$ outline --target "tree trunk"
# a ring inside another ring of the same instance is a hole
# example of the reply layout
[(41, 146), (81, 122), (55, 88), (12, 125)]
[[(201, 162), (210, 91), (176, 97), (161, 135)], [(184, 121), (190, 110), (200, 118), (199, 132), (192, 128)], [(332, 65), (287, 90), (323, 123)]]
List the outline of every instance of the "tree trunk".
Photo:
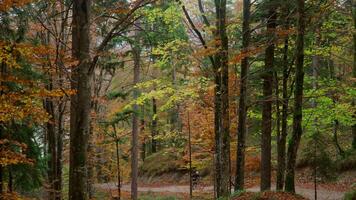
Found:
[[(262, 110), (262, 124), (261, 147), (261, 191), (267, 190), (271, 190), (271, 145), (272, 123), (272, 111), (273, 79), (274, 55), (275, 47), (274, 40), (275, 40), (274, 36), (276, 25), (276, 12), (275, 5), (270, 5), (269, 7), (267, 25), (267, 31), (269, 35), (268, 40), (268, 46), (265, 52), (265, 71), (263, 75), (263, 97), (264, 95)], [(271, 0), (268, 2), (275, 3)]]
[(192, 152), (191, 137), (191, 133), (190, 118), (190, 114), (188, 110), (187, 122), (188, 120), (188, 141), (189, 157), (189, 175), (190, 191), (190, 199), (192, 199), (193, 194), (193, 190), (192, 173)]
[(157, 109), (157, 105), (156, 100), (154, 97), (152, 100), (152, 107), (153, 113), (152, 122), (151, 139), (151, 153), (156, 153), (157, 151), (157, 142), (155, 138), (157, 136), (158, 132), (157, 128), (158, 122)]
[[(354, 59), (353, 64), (353, 78), (356, 79), (356, 33), (354, 30), (353, 32), (353, 55)], [(356, 29), (356, 0), (351, 0), (352, 2), (352, 13), (354, 25), (354, 29)], [(356, 125), (355, 123), (352, 127), (352, 137), (353, 135), (352, 147), (355, 151), (356, 149)], [(353, 103), (353, 105), (356, 105), (356, 101), (354, 98)], [(353, 83), (354, 87), (356, 87), (356, 83)], [(354, 118), (356, 118), (356, 113), (354, 113)]]
[[(143, 134), (145, 130), (145, 126), (144, 111), (144, 106), (141, 106), (141, 110), (142, 114), (141, 112), (140, 125), (140, 133)], [(142, 142), (142, 150), (141, 155), (142, 161), (145, 161), (146, 155), (146, 135), (145, 135)]]
[[(131, 151), (131, 197), (133, 200), (137, 200), (138, 193), (137, 189), (138, 169), (138, 153), (139, 149), (138, 145), (139, 141), (139, 109), (138, 105), (135, 104), (133, 107), (134, 114), (133, 112), (132, 130)], [(135, 45), (133, 45), (133, 49), (134, 69), (134, 85), (138, 84), (140, 80), (140, 52), (141, 54), (139, 47)], [(136, 89), (134, 89), (134, 99), (137, 99), (139, 95), (139, 91)]]
[(298, 149), (301, 138), (303, 132), (302, 127), (302, 121), (303, 95), (304, 75), (304, 71), (303, 67), (304, 63), (304, 47), (305, 17), (305, 12), (304, 10), (305, 0), (297, 0), (298, 26), (297, 30), (296, 53), (296, 74), (294, 96), (294, 101), (293, 124), (293, 130), (291, 139), (289, 143), (287, 157), (286, 175), (285, 186), (285, 190), (289, 192), (295, 193), (295, 167)]
[[(244, 171), (245, 161), (246, 126), (247, 112), (247, 85), (248, 81), (249, 61), (249, 57), (247, 56), (242, 59), (241, 64), (240, 89), (240, 94), (238, 116), (237, 143), (236, 166), (235, 189), (235, 191), (244, 189), (244, 179), (245, 175)], [(250, 8), (251, 4), (250, 0), (243, 0), (243, 25), (242, 29), (243, 35), (243, 44), (242, 48), (244, 53), (248, 54), (251, 34), (250, 31)]]
[(11, 193), (13, 192), (13, 178), (11, 166), (9, 167), (8, 168), (8, 192)]
[(120, 170), (121, 172), (120, 167), (120, 161), (119, 146), (119, 139), (116, 139), (115, 142), (116, 148), (116, 152), (117, 168), (117, 178), (118, 186), (117, 184), (118, 196), (118, 200), (122, 199), (121, 198), (121, 177)]
[(56, 195), (55, 199), (57, 200), (61, 200), (62, 198), (62, 192), (61, 194), (62, 188), (62, 161), (63, 145), (64, 125), (64, 120), (63, 120), (65, 108), (65, 101), (63, 104), (63, 102), (59, 104), (58, 109), (59, 107), (58, 114), (58, 125), (57, 136), (56, 143), (57, 141), (56, 148), (57, 146), (56, 162), (56, 174), (55, 187)]
[(87, 187), (87, 153), (90, 122), (91, 98), (91, 77), (94, 71), (90, 69), (90, 18), (91, 0), (73, 0), (73, 6), (72, 45), (73, 56), (79, 63), (72, 73), (71, 88), (76, 90), (76, 94), (71, 97), (70, 120), (70, 165), (69, 188), (69, 200), (88, 200)]
[(288, 106), (289, 102), (288, 91), (288, 82), (289, 74), (288, 55), (289, 41), (288, 36), (285, 40), (284, 48), (283, 53), (283, 83), (282, 90), (283, 96), (282, 115), (281, 130), (281, 134), (279, 138), (278, 137), (277, 148), (277, 174), (276, 189), (279, 190), (283, 190), (284, 186), (285, 171), (286, 157), (285, 159), (286, 149), (286, 140), (288, 133)]
[(218, 52), (215, 56), (215, 84), (216, 82), (215, 93), (216, 98), (215, 105), (215, 120), (216, 128), (215, 126), (216, 144), (216, 172), (217, 170), (216, 179), (216, 190), (217, 197), (228, 197), (230, 193), (230, 168), (229, 164), (230, 156), (230, 128), (229, 113), (228, 78), (228, 39), (226, 31), (226, 0), (215, 0), (216, 14), (216, 25), (217, 29), (215, 32), (215, 38), (218, 40), (216, 48), (220, 50)]
[[(56, 163), (57, 159), (56, 146), (56, 128), (55, 126), (56, 122), (55, 118), (54, 105), (52, 100), (46, 98), (45, 103), (45, 108), (47, 113), (51, 116), (50, 120), (46, 124), (46, 128), (48, 144), (48, 149), (47, 149), (49, 157), (48, 162), (47, 160), (48, 169), (47, 174), (48, 172), (48, 186), (49, 184), (48, 193), (49, 193), (48, 197), (50, 200), (54, 200), (56, 195), (55, 189), (56, 173)], [(52, 86), (46, 88), (49, 90), (52, 90)]]

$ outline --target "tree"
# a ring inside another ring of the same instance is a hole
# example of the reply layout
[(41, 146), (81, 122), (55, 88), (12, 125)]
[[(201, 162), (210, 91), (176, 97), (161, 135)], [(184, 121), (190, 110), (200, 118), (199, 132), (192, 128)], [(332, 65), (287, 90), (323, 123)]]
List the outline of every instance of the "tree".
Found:
[(286, 172), (285, 187), (286, 191), (295, 193), (295, 169), (297, 154), (301, 137), (303, 132), (302, 125), (302, 121), (303, 113), (302, 115), (303, 101), (303, 96), (304, 74), (304, 44), (305, 22), (305, 0), (297, 0), (297, 7), (298, 21), (297, 30), (296, 53), (296, 60), (295, 67), (296, 65), (295, 79), (294, 102), (293, 125), (293, 130), (291, 138), (288, 147)]
[[(239, 108), (238, 113), (239, 119), (238, 117), (237, 144), (236, 167), (235, 190), (244, 190), (245, 155), (246, 135), (247, 111), (247, 88), (249, 65), (250, 65), (249, 61), (249, 57), (246, 55), (241, 61), (240, 89)], [(250, 10), (251, 4), (250, 0), (243, 0), (243, 26), (242, 30), (243, 34), (243, 54), (248, 54), (250, 42), (251, 33), (250, 28)]]
[(268, 1), (267, 29), (268, 36), (267, 45), (268, 45), (265, 51), (265, 67), (263, 77), (263, 89), (262, 118), (262, 124), (261, 147), (261, 190), (270, 190), (271, 184), (271, 145), (272, 123), (272, 117), (273, 79), (274, 62), (275, 40), (274, 36), (276, 27), (276, 20), (277, 16), (276, 9), (276, 2), (272, 0)]
[[(138, 193), (137, 189), (138, 171), (138, 152), (139, 144), (138, 146), (139, 138), (139, 108), (137, 104), (134, 104), (133, 107), (132, 131), (131, 150), (131, 197), (133, 200), (137, 200)], [(133, 84), (136, 85), (139, 83), (140, 79), (140, 68), (141, 50), (138, 43), (139, 43), (139, 37), (137, 37), (138, 32), (136, 32), (136, 43), (132, 45), (132, 51), (134, 63), (134, 79)], [(134, 89), (134, 100), (137, 100), (139, 93), (138, 89)]]
[(93, 74), (93, 70), (91, 69), (90, 46), (90, 23), (91, 1), (79, 0), (73, 0), (73, 14), (72, 37), (72, 49), (73, 57), (78, 61), (78, 65), (74, 69), (72, 73), (72, 78), (71, 85), (72, 89), (76, 91), (76, 94), (71, 97), (70, 120), (70, 167), (69, 190), (69, 200), (88, 200), (87, 185), (87, 152), (90, 123), (91, 93), (91, 78)]
[(216, 167), (216, 193), (217, 197), (227, 197), (230, 193), (230, 129), (229, 106), (229, 100), (228, 81), (229, 77), (228, 64), (228, 38), (226, 30), (226, 0), (215, 0), (216, 30), (214, 33), (217, 52), (214, 58), (215, 64), (214, 68), (215, 80), (215, 127), (216, 147), (215, 145), (216, 157), (215, 163)]
[[(279, 136), (277, 133), (277, 171), (276, 190), (283, 190), (284, 186), (285, 171), (286, 157), (285, 158), (286, 150), (286, 140), (288, 132), (288, 111), (289, 97), (288, 93), (289, 67), (288, 51), (289, 49), (289, 37), (287, 34), (284, 39), (283, 56), (282, 60), (283, 64), (282, 92), (282, 108), (281, 131)], [(288, 3), (284, 3), (282, 8), (284, 13), (282, 21), (283, 21), (283, 27), (287, 32), (290, 26)], [(279, 99), (276, 100), (279, 101)], [(278, 89), (278, 84), (277, 87)]]
[[(355, 80), (356, 78), (356, 34), (354, 31), (353, 34), (353, 63), (352, 76)], [(353, 24), (353, 28), (356, 29), (356, 0), (351, 0), (352, 4), (352, 14)], [(352, 132), (353, 138), (352, 145), (353, 149), (356, 149), (356, 124), (352, 126)], [(352, 100), (354, 101), (353, 104), (355, 105), (356, 103), (355, 103), (356, 100)], [(354, 83), (354, 87), (356, 84), (356, 83)]]

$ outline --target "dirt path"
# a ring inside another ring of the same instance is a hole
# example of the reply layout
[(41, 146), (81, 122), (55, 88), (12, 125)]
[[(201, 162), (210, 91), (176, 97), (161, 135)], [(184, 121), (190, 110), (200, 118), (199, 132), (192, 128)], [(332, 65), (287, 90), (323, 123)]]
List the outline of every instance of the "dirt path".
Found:
[[(147, 192), (168, 193), (189, 193), (189, 186), (183, 185), (165, 185), (167, 186), (153, 187), (139, 187), (138, 190), (140, 192)], [(342, 200), (342, 198), (344, 194), (343, 192), (331, 191), (332, 190), (319, 189), (318, 192), (318, 200)], [(301, 195), (312, 200), (313, 198), (314, 200), (314, 190), (300, 187), (296, 186), (296, 192)], [(117, 187), (115, 183), (107, 183), (103, 184), (100, 184), (96, 185), (97, 188), (105, 190), (116, 190)], [(210, 186), (208, 187), (204, 187), (197, 189), (201, 192), (212, 192), (214, 187)], [(130, 185), (123, 185), (122, 188), (123, 191), (129, 191), (131, 190)], [(259, 187), (253, 187), (246, 190), (253, 192), (259, 192)]]

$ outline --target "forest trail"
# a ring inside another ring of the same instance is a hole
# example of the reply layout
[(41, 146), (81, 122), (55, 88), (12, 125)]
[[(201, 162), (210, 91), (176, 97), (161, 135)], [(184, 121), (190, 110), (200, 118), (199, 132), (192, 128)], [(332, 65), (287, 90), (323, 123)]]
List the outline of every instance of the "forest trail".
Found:
[[(151, 187), (147, 186), (139, 187), (138, 190), (139, 192), (172, 193), (189, 193), (189, 186), (187, 185), (166, 185), (168, 186)], [(335, 191), (323, 189), (318, 189), (318, 200), (342, 200), (344, 193), (342, 192)], [(309, 189), (298, 186), (296, 188), (296, 192), (301, 195), (309, 199), (314, 199), (314, 191), (313, 189)], [(103, 184), (97, 184), (96, 187), (100, 189), (107, 190), (116, 190), (117, 186), (116, 187), (116, 183), (105, 183)], [(213, 187), (211, 186), (208, 186), (204, 187), (200, 187), (198, 190), (201, 192), (209, 192), (213, 191)], [(259, 192), (260, 191), (259, 187), (255, 186), (257, 187), (248, 188), (247, 191), (255, 192)], [(131, 189), (130, 185), (126, 184), (122, 186), (122, 190), (125, 191), (130, 191)]]

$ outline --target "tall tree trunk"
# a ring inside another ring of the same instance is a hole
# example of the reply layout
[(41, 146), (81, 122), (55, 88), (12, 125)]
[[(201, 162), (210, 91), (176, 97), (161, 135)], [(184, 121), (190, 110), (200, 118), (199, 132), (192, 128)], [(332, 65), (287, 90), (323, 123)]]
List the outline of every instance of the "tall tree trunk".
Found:
[[(47, 149), (49, 157), (49, 160), (47, 161), (48, 169), (47, 174), (48, 172), (48, 182), (49, 186), (48, 190), (49, 194), (48, 198), (51, 200), (55, 199), (55, 193), (56, 195), (55, 189), (56, 169), (57, 154), (56, 151), (56, 129), (55, 124), (56, 124), (53, 101), (49, 99), (45, 99), (45, 108), (47, 113), (51, 116), (50, 120), (46, 124), (46, 128), (48, 144), (48, 149)], [(50, 90), (53, 88), (49, 87), (46, 89)]]
[(190, 199), (192, 199), (193, 193), (193, 187), (192, 174), (193, 176), (192, 169), (192, 152), (191, 135), (191, 131), (190, 120), (190, 116), (189, 109), (187, 114), (188, 128), (188, 141), (189, 157), (189, 178), (190, 188), (189, 186), (190, 192)]
[[(277, 171), (276, 190), (283, 190), (284, 186), (285, 172), (286, 157), (285, 159), (286, 151), (286, 140), (288, 132), (288, 113), (289, 101), (288, 90), (289, 68), (288, 56), (289, 44), (289, 35), (284, 40), (283, 59), (282, 57), (283, 63), (283, 68), (282, 99), (283, 97), (282, 104), (282, 110), (281, 131), (281, 135), (277, 139)], [(283, 5), (285, 14), (284, 25), (284, 29), (287, 30), (289, 29), (289, 9), (286, 3)]]
[(93, 117), (91, 120), (89, 131), (87, 154), (88, 154), (87, 165), (87, 186), (89, 199), (95, 198), (94, 197), (95, 193), (94, 182), (94, 167), (95, 163), (94, 156), (94, 124), (92, 123), (95, 123)]
[(70, 165), (69, 188), (69, 200), (88, 200), (87, 187), (87, 153), (90, 122), (91, 98), (91, 78), (93, 71), (90, 67), (90, 18), (91, 0), (73, 0), (72, 45), (73, 56), (79, 63), (72, 73), (72, 78), (71, 85), (72, 89), (76, 90), (76, 94), (71, 97), (70, 120)]
[(118, 186), (117, 184), (118, 200), (122, 199), (121, 198), (121, 175), (120, 162), (119, 145), (119, 139), (116, 139), (115, 142), (116, 149), (116, 153), (117, 169), (117, 178)]
[(216, 125), (220, 125), (218, 126), (215, 133), (217, 138), (216, 143), (216, 160), (219, 162), (216, 162), (217, 166), (216, 185), (217, 186), (216, 190), (217, 197), (225, 197), (229, 196), (230, 192), (230, 130), (229, 109), (228, 76), (229, 75), (228, 68), (228, 39), (226, 31), (226, 0), (215, 0), (216, 14), (216, 25), (217, 29), (215, 32), (215, 37), (217, 41), (217, 47), (215, 47), (219, 50), (215, 57), (216, 64), (215, 69), (215, 80), (216, 84), (215, 93), (218, 97), (215, 103), (215, 110), (216, 114), (219, 113), (217, 117), (215, 115)]
[[(242, 59), (241, 64), (240, 89), (240, 94), (238, 116), (237, 143), (236, 166), (235, 189), (235, 191), (244, 189), (244, 181), (245, 173), (244, 172), (245, 160), (246, 131), (247, 107), (247, 85), (248, 81), (249, 61), (249, 57), (247, 56)], [(250, 8), (251, 4), (250, 0), (243, 0), (243, 25), (242, 29), (243, 35), (243, 44), (242, 48), (244, 53), (248, 54), (251, 34), (250, 31)]]
[(274, 0), (270, 0), (271, 5), (269, 5), (268, 17), (267, 22), (268, 42), (268, 46), (265, 52), (265, 71), (263, 75), (263, 97), (264, 95), (262, 110), (262, 124), (261, 147), (261, 191), (271, 189), (271, 145), (272, 123), (272, 108), (273, 84), (273, 80), (274, 54), (275, 48), (274, 39), (275, 41), (274, 35), (276, 27), (276, 13), (275, 2)]
[[(138, 105), (135, 104), (133, 107), (133, 111), (134, 111), (133, 115), (132, 128), (131, 150), (131, 197), (133, 200), (137, 200), (138, 193), (137, 189), (138, 169), (138, 153), (139, 149), (138, 145), (139, 141), (139, 109)], [(133, 80), (134, 85), (138, 84), (140, 80), (140, 53), (141, 53), (139, 48), (137, 45), (133, 45), (133, 49), (134, 69), (134, 82)], [(134, 89), (134, 99), (137, 99), (139, 95), (139, 91), (136, 89)]]
[(289, 103), (288, 90), (289, 67), (288, 62), (288, 55), (289, 41), (288, 36), (285, 40), (284, 48), (283, 53), (283, 83), (282, 90), (283, 96), (282, 115), (281, 130), (281, 134), (279, 138), (278, 137), (277, 148), (277, 174), (276, 189), (279, 190), (283, 190), (284, 186), (285, 168), (286, 160), (285, 156), (286, 152), (286, 140), (288, 132), (288, 107)]
[(153, 115), (151, 125), (152, 125), (151, 130), (151, 153), (156, 153), (157, 151), (157, 142), (155, 138), (157, 136), (158, 132), (157, 126), (158, 126), (157, 106), (157, 103), (155, 98), (152, 98), (152, 105)]
[(304, 11), (305, 4), (305, 0), (297, 0), (298, 26), (297, 30), (296, 53), (296, 74), (294, 96), (294, 101), (293, 124), (293, 130), (291, 139), (288, 147), (286, 172), (285, 189), (286, 191), (295, 193), (295, 169), (297, 154), (301, 137), (303, 132), (302, 127), (302, 121), (303, 95), (304, 75), (304, 71), (303, 67), (304, 63), (304, 47), (305, 17), (305, 9)]
[[(145, 125), (144, 110), (145, 109), (144, 106), (141, 106), (141, 110), (140, 125), (140, 131), (141, 135), (144, 134), (145, 129)], [(144, 136), (142, 143), (142, 150), (141, 155), (142, 161), (145, 161), (146, 155), (146, 136)]]
[[(4, 194), (4, 165), (3, 167), (0, 163), (0, 200), (4, 200), (3, 199), (2, 195)], [(3, 61), (1, 64), (0, 78), (3, 79), (5, 79), (7, 75), (7, 68), (5, 63)], [(2, 140), (4, 135), (4, 132), (3, 123), (0, 123), (0, 140)], [(4, 82), (2, 81), (0, 81), (0, 86), (3, 86), (4, 84)], [(0, 93), (0, 95), (2, 95), (4, 94), (4, 90), (1, 90)], [(2, 147), (1, 143), (0, 145), (0, 149)]]
[[(52, 100), (48, 98), (47, 97), (44, 104), (46, 112), (50, 115), (50, 119), (49, 120), (46, 124), (47, 142), (48, 144), (47, 153), (49, 156), (47, 163), (48, 170), (47, 171), (49, 188), (48, 189), (48, 197), (50, 200), (54, 200), (56, 192), (55, 191), (56, 168), (57, 153), (56, 152), (56, 125), (55, 106)], [(46, 89), (50, 91), (53, 89), (53, 83), (52, 85), (53, 80), (50, 74), (48, 74), (49, 78), (49, 82), (46, 86)]]
[[(356, 33), (354, 30), (353, 33), (353, 55), (354, 59), (353, 64), (353, 78), (355, 78), (356, 80)], [(354, 25), (354, 29), (356, 29), (356, 0), (351, 0), (352, 2), (352, 13)], [(352, 134), (353, 136), (352, 147), (355, 151), (356, 149), (356, 125), (355, 123), (352, 127)], [(353, 105), (356, 105), (356, 99), (353, 100)], [(356, 113), (354, 113), (354, 118), (356, 118)], [(356, 83), (354, 83), (354, 87), (356, 87)]]
[(56, 148), (57, 146), (56, 153), (56, 176), (55, 187), (56, 195), (55, 199), (57, 200), (61, 200), (62, 198), (62, 192), (61, 194), (62, 188), (62, 161), (63, 145), (64, 125), (64, 120), (63, 120), (65, 108), (66, 108), (65, 104), (67, 104), (65, 102), (61, 102), (58, 106), (58, 125), (57, 136), (56, 143), (57, 141)]
[(4, 166), (0, 165), (0, 200), (4, 199), (2, 197), (2, 195), (4, 194), (4, 190), (3, 175), (3, 170), (4, 172), (3, 167)]

